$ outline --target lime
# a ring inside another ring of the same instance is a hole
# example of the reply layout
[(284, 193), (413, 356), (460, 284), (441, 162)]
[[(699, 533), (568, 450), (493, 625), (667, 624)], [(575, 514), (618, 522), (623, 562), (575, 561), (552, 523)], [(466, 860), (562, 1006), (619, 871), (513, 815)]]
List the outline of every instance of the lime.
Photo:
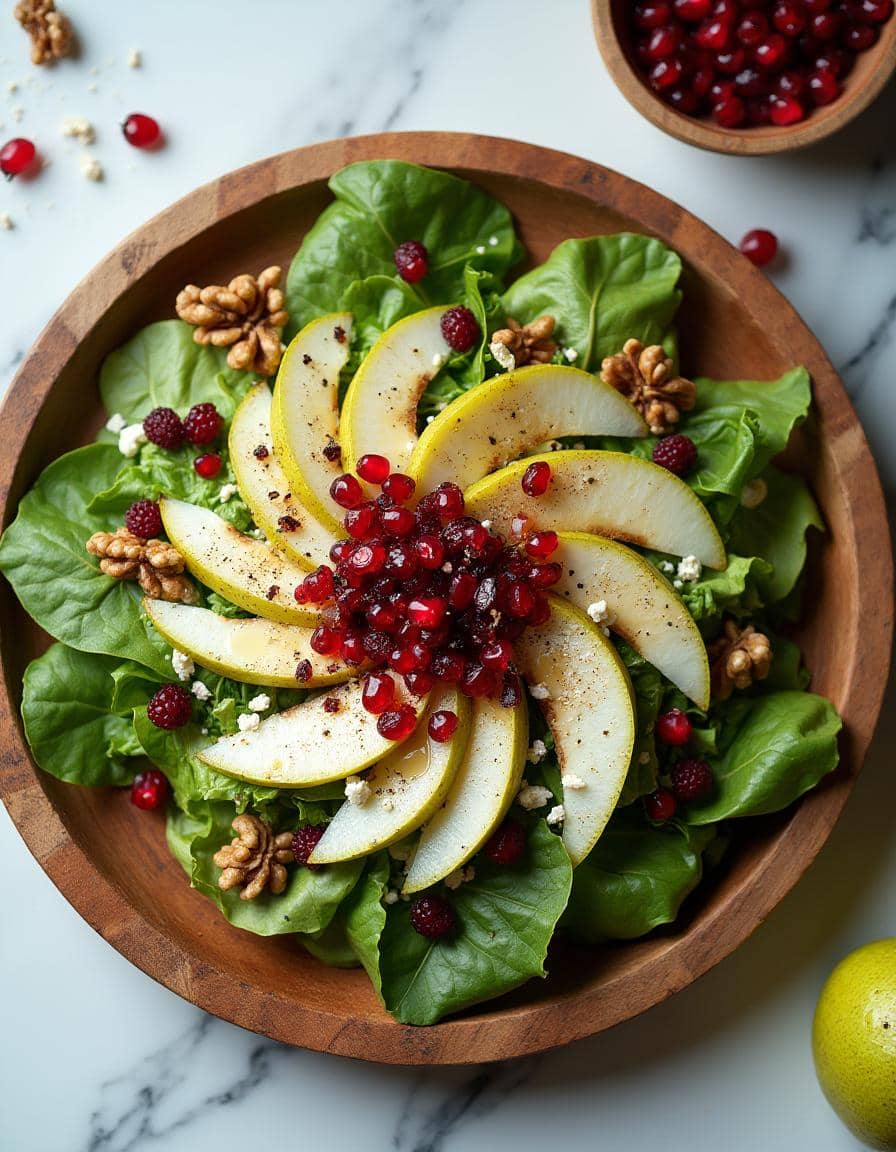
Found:
[(823, 988), (816, 1010), (813, 1027), (813, 1051), (817, 1075), (822, 1089), (832, 1107), (857, 1137), (871, 1147), (891, 1152), (896, 1149), (896, 937), (868, 944), (851, 953), (836, 967)]

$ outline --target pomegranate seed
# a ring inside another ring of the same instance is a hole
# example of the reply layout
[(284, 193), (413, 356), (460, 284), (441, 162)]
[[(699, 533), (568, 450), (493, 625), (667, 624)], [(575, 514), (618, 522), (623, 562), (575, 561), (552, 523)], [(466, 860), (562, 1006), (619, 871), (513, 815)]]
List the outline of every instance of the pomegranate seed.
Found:
[(433, 493), (432, 508), (442, 519), (453, 519), (462, 515), (464, 511), (465, 505), (463, 493), (457, 485), (450, 483), (446, 483), (439, 486)]
[(517, 513), (513, 518), (511, 522), (511, 535), (517, 539), (524, 539), (528, 533), (529, 527), (529, 517), (523, 513)]
[(507, 669), (513, 657), (513, 648), (509, 643), (502, 641), (497, 641), (482, 648), (479, 653), (481, 662), (486, 668), (503, 672)]
[(712, 14), (720, 18), (731, 20), (738, 14), (738, 8), (741, 0), (716, 0)]
[(833, 73), (825, 70), (816, 70), (809, 74), (808, 80), (809, 96), (817, 106), (822, 106), (830, 103), (840, 95), (840, 87)]
[(338, 631), (328, 626), (322, 624), (315, 628), (311, 635), (309, 642), (311, 649), (320, 655), (331, 655), (338, 651), (340, 644), (340, 635)]
[(536, 596), (532, 607), (527, 616), (527, 624), (531, 627), (538, 627), (547, 622), (550, 617), (550, 606), (546, 598), (540, 596)]
[(14, 138), (7, 142), (0, 150), (0, 170), (9, 180), (26, 172), (36, 159), (36, 149), (33, 143), (25, 138)]
[(392, 473), (382, 483), (383, 492), (397, 504), (404, 504), (414, 493), (416, 486), (415, 481), (410, 477), (401, 473)]
[(741, 18), (736, 27), (735, 34), (738, 41), (746, 47), (756, 47), (768, 34), (770, 30), (768, 21), (763, 12), (753, 10), (748, 12)]
[(420, 537), (414, 542), (414, 549), (421, 566), (427, 570), (434, 570), (440, 568), (444, 562), (445, 552), (444, 548), (438, 537), (428, 534)]
[(559, 539), (556, 532), (550, 531), (540, 531), (532, 534), (526, 543), (525, 550), (531, 556), (545, 559), (554, 553), (559, 545)]
[(689, 22), (696, 22), (704, 19), (710, 14), (712, 7), (712, 0), (674, 0), (675, 14), (682, 20)]
[(828, 10), (833, 4), (835, 0), (802, 0), (803, 6), (809, 13), (814, 14)]
[(656, 91), (663, 92), (680, 83), (684, 74), (684, 68), (678, 59), (674, 59), (662, 60), (653, 65), (648, 75), (648, 79), (651, 85)]
[(846, 75), (852, 66), (852, 58), (834, 47), (814, 57), (814, 70), (821, 71), (826, 71), (837, 77)]
[(509, 589), (506, 596), (506, 609), (511, 616), (518, 618), (526, 618), (535, 606), (536, 602), (534, 594), (526, 584), (520, 583), (515, 583)]
[(364, 500), (364, 494), (358, 479), (350, 474), (344, 474), (334, 479), (330, 487), (330, 494), (335, 503), (345, 509), (356, 509)]
[(402, 580), (406, 580), (414, 576), (418, 569), (418, 561), (415, 551), (409, 543), (401, 541), (388, 550), (386, 564), (386, 570), (390, 575)]
[(349, 557), (354, 547), (354, 543), (350, 540), (340, 540), (333, 544), (329, 551), (329, 558), (335, 564), (341, 563)]
[(731, 24), (725, 19), (712, 18), (701, 24), (695, 32), (693, 38), (697, 45), (702, 48), (713, 51), (722, 51), (729, 45), (731, 37)]
[(638, 27), (646, 30), (653, 29), (668, 23), (672, 16), (671, 4), (666, 2), (659, 2), (655, 3), (643, 3), (636, 6), (634, 16), (635, 22)]
[(386, 673), (375, 672), (367, 675), (363, 681), (362, 692), (362, 704), (366, 711), (377, 716), (384, 712), (392, 706), (395, 693), (395, 681)]
[(509, 818), (499, 828), (486, 843), (483, 849), (484, 854), (494, 863), (500, 866), (511, 866), (519, 862), (524, 854), (526, 847), (526, 831), (522, 824)]
[(451, 607), (458, 610), (463, 610), (470, 606), (478, 588), (478, 584), (475, 576), (468, 572), (459, 572), (452, 579), (449, 587), (448, 602)]
[(152, 769), (137, 774), (132, 782), (130, 798), (132, 804), (142, 810), (153, 810), (158, 808), (166, 802), (169, 792), (169, 786), (166, 778), (159, 770)]
[(305, 594), (305, 602), (322, 603), (332, 598), (334, 594), (334, 580), (332, 570), (325, 566), (321, 566), (304, 578), (302, 586)]
[(698, 98), (693, 89), (679, 88), (674, 88), (664, 93), (664, 98), (669, 105), (679, 112), (686, 115), (692, 115), (698, 110), (699, 104)]
[(810, 18), (809, 27), (810, 34), (821, 40), (830, 41), (835, 39), (839, 36), (842, 25), (842, 18), (838, 12), (826, 11), (815, 15)]
[(447, 606), (443, 599), (434, 597), (421, 597), (410, 601), (408, 605), (408, 618), (415, 625), (427, 628), (436, 628), (444, 618)]
[(644, 798), (643, 805), (648, 819), (654, 822), (664, 822), (670, 820), (675, 814), (677, 806), (674, 795), (668, 789), (660, 788)]
[(855, 12), (857, 18), (872, 24), (883, 24), (893, 16), (894, 10), (894, 0), (854, 0), (854, 3), (850, 6), (850, 10)]
[(778, 126), (788, 126), (799, 122), (805, 118), (805, 110), (799, 101), (789, 96), (778, 96), (772, 99), (771, 116), (772, 123)]
[(769, 78), (756, 69), (748, 67), (738, 72), (734, 80), (736, 92), (742, 96), (753, 97), (767, 95), (769, 88)]
[(377, 719), (377, 729), (380, 735), (387, 739), (394, 741), (402, 741), (412, 734), (416, 727), (417, 721), (417, 715), (415, 709), (407, 703), (397, 709), (385, 711)]
[(428, 274), (428, 252), (426, 248), (420, 241), (410, 240), (399, 245), (394, 251), (394, 261), (399, 275), (406, 283), (416, 284)]
[(718, 124), (725, 128), (733, 128), (740, 127), (746, 120), (746, 106), (743, 100), (735, 95), (731, 95), (715, 104), (712, 110), (713, 117)]
[(478, 557), (482, 555), (489, 539), (489, 532), (482, 524), (476, 523), (465, 525), (464, 532), (464, 542), (469, 552)]
[(465, 663), (460, 653), (449, 652), (439, 652), (433, 659), (431, 665), (431, 670), (436, 679), (448, 683), (457, 682), (463, 674)]
[(788, 51), (787, 41), (780, 34), (772, 33), (757, 45), (754, 51), (754, 58), (757, 65), (765, 71), (775, 71), (782, 67), (786, 59)]
[(851, 51), (857, 53), (867, 51), (876, 43), (879, 35), (876, 28), (871, 25), (854, 24), (848, 27), (843, 34), (843, 44)]
[(358, 475), (364, 480), (372, 484), (381, 485), (389, 474), (391, 466), (387, 458), (381, 455), (373, 454), (366, 454), (361, 456), (357, 463), (356, 470)]
[(795, 70), (782, 72), (777, 78), (775, 82), (775, 86), (778, 93), (782, 95), (791, 96), (798, 99), (804, 94), (806, 85), (806, 79), (803, 73)]
[(431, 739), (438, 743), (446, 743), (453, 737), (458, 725), (458, 716), (452, 711), (443, 709), (433, 712), (429, 719), (427, 727), (428, 733)]
[(130, 113), (122, 124), (122, 131), (127, 142), (136, 148), (145, 149), (152, 147), (159, 141), (161, 134), (160, 126), (154, 118), (141, 113)]
[(551, 472), (550, 465), (544, 461), (536, 461), (527, 467), (521, 479), (521, 487), (526, 494), (531, 497), (540, 497), (547, 491), (551, 478)]
[(222, 465), (222, 460), (221, 456), (215, 453), (209, 453), (198, 456), (194, 461), (194, 469), (199, 476), (203, 478), (210, 479), (214, 477), (220, 472)]
[(391, 632), (398, 627), (398, 614), (394, 606), (387, 603), (374, 603), (367, 612), (366, 617), (372, 629), (383, 632)]
[(806, 29), (807, 20), (804, 11), (795, 3), (790, 0), (783, 0), (773, 8), (772, 17), (772, 23), (777, 30), (788, 37), (797, 37)]
[(518, 677), (513, 673), (509, 671), (505, 673), (502, 683), (500, 698), (500, 703), (502, 707), (509, 708), (514, 708), (519, 706), (522, 700), (522, 691)]
[(401, 675), (405, 675), (416, 670), (416, 660), (410, 648), (396, 647), (390, 653), (388, 657), (388, 662), (390, 667)]
[(446, 311), (442, 316), (440, 323), (441, 333), (446, 342), (453, 351), (462, 354), (470, 350), (480, 337), (480, 330), (479, 325), (473, 313), (467, 308), (463, 306), (457, 306)]
[(431, 673), (425, 670), (416, 670), (404, 675), (404, 681), (405, 685), (409, 692), (418, 697), (425, 696), (432, 689), (435, 679)]
[(493, 671), (484, 667), (481, 663), (474, 661), (467, 664), (460, 682), (461, 691), (466, 695), (474, 698), (490, 696), (494, 694), (498, 683), (496, 675)]
[(358, 632), (347, 632), (342, 638), (339, 647), (341, 658), (345, 663), (356, 666), (364, 662), (366, 655), (362, 635)]
[(561, 565), (555, 562), (545, 563), (531, 569), (528, 577), (529, 583), (538, 588), (545, 588), (550, 587), (557, 583), (561, 578), (563, 574), (563, 570)]
[(378, 663), (386, 661), (392, 648), (392, 638), (388, 633), (383, 631), (372, 630), (364, 633), (362, 641), (363, 652), (367, 658)]
[(664, 744), (675, 746), (685, 745), (691, 736), (692, 725), (688, 715), (679, 709), (674, 708), (658, 716), (655, 726), (656, 737)]
[(745, 50), (739, 46), (716, 54), (715, 63), (717, 71), (725, 75), (734, 75), (743, 69), (747, 58)]
[(343, 520), (343, 524), (347, 533), (353, 538), (359, 540), (366, 540), (375, 534), (379, 527), (380, 517), (379, 509), (371, 501), (348, 511)]
[(413, 512), (406, 508), (399, 506), (380, 511), (380, 521), (384, 531), (393, 536), (406, 536), (415, 528), (416, 520)]
[(359, 575), (368, 575), (375, 574), (382, 570), (386, 561), (386, 551), (380, 544), (360, 544), (353, 552), (347, 562), (349, 568)]

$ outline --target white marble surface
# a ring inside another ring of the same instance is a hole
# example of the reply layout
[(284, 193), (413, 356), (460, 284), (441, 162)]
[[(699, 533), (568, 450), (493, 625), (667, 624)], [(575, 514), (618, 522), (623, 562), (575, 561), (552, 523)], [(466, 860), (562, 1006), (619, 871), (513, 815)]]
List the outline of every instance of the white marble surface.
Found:
[[(874, 446), (889, 494), (896, 490), (896, 419), (891, 368), (896, 339), (896, 89), (839, 138), (798, 156), (743, 161), (698, 152), (662, 136), (631, 109), (614, 89), (594, 48), (586, 0), (356, 0), (157, 1), (151, 5), (65, 0), (84, 42), (82, 58), (45, 73), (28, 67), (24, 39), (3, 4), (0, 24), (0, 137), (31, 135), (52, 162), (37, 180), (0, 185), (0, 210), (14, 217), (14, 231), (0, 233), (0, 384), (5, 385), (45, 320), (88, 269), (125, 234), (187, 190), (233, 167), (282, 149), (338, 135), (390, 129), (460, 129), (521, 138), (585, 155), (649, 183), (694, 211), (734, 241), (751, 226), (772, 227), (788, 252), (775, 276), (842, 369)], [(565, 1051), (496, 1068), (418, 1072), (383, 1068), (285, 1049), (201, 1014), (126, 963), (68, 907), (28, 854), (6, 816), (0, 814), (0, 873), (5, 881), (0, 939), (0, 1147), (17, 1152), (203, 1152), (259, 1139), (269, 1146), (408, 1152), (479, 1152), (487, 1148), (651, 1149), (842, 1150), (858, 1147), (825, 1105), (814, 1081), (808, 1039), (813, 1003), (826, 973), (841, 955), (863, 941), (895, 931), (896, 873), (891, 755), (896, 722), (887, 720), (845, 816), (812, 871), (749, 943), (695, 986), (641, 1019)], [(79, 173), (77, 148), (58, 135), (63, 115), (87, 115), (96, 125), (105, 182), (91, 185)], [(169, 138), (165, 150), (144, 156), (123, 145), (116, 123), (133, 108), (158, 116)], [(142, 69), (125, 65), (130, 48), (142, 50)]]

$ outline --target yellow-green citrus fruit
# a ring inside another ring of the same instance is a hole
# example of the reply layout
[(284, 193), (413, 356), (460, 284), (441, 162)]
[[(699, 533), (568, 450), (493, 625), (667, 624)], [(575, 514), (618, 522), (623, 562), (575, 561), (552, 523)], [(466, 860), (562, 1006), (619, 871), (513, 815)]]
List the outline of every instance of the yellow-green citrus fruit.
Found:
[(891, 1152), (896, 1149), (896, 937), (865, 945), (846, 957), (831, 974), (819, 998), (813, 1025), (813, 1052), (819, 1083), (830, 1104), (855, 1135), (870, 1147)]

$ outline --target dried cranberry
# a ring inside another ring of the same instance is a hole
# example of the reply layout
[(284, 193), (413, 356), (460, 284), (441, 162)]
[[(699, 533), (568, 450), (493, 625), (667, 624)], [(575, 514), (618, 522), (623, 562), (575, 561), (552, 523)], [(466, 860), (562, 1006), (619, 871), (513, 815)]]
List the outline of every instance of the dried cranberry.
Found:
[(658, 716), (655, 726), (655, 733), (658, 740), (667, 745), (678, 746), (686, 744), (690, 738), (692, 730), (692, 725), (688, 715), (676, 707)]
[(394, 251), (394, 261), (399, 275), (406, 283), (416, 284), (428, 274), (428, 252), (426, 248), (420, 241), (410, 240), (399, 245)]
[(512, 819), (507, 819), (490, 838), (486, 843), (483, 849), (484, 854), (495, 864), (506, 867), (514, 865), (520, 861), (525, 853), (527, 837), (525, 828), (519, 822)]
[(417, 933), (428, 939), (439, 939), (455, 933), (457, 925), (456, 916), (453, 908), (444, 897), (432, 894), (425, 894), (412, 903), (410, 910), (410, 924)]

